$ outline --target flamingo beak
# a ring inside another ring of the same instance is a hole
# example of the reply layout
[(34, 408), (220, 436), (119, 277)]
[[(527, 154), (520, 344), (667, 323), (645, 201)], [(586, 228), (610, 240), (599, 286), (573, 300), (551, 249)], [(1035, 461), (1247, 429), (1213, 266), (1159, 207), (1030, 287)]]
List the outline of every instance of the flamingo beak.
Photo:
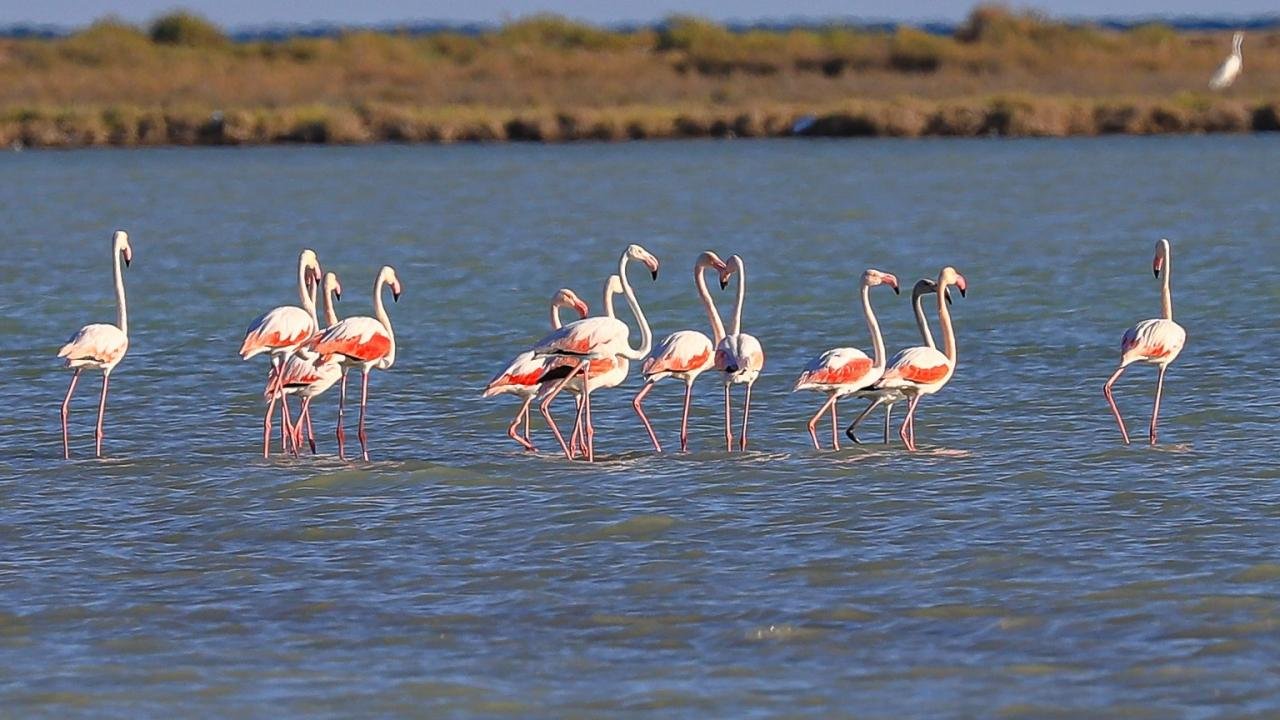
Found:
[(122, 253), (124, 262), (127, 268), (131, 263), (131, 255), (132, 257), (131, 248), (125, 247)]
[(963, 276), (957, 275), (955, 285), (958, 289), (960, 293), (962, 298), (966, 297), (967, 289), (967, 282)]
[(884, 283), (890, 285), (896, 295), (900, 295), (899, 283), (895, 275), (885, 274), (883, 280)]
[(574, 306), (575, 310), (579, 313), (580, 317), (585, 318), (589, 315), (589, 308), (587, 304), (583, 301), (579, 300)]
[(1153, 263), (1153, 275), (1155, 278), (1159, 278), (1163, 265), (1163, 258), (1157, 256)]
[(721, 273), (719, 277), (719, 284), (722, 291), (727, 288), (729, 281), (729, 273)]
[(651, 274), (652, 280), (656, 281), (658, 277), (658, 269), (656, 268), (652, 268), (651, 270)]

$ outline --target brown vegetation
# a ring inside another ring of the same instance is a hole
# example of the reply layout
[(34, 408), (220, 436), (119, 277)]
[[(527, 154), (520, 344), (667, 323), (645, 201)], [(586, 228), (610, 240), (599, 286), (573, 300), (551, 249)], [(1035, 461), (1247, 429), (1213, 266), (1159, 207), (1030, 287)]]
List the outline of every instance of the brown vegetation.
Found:
[(1067, 135), (1275, 130), (1280, 123), (1280, 32), (1251, 33), (1245, 45), (1245, 76), (1225, 94), (1209, 94), (1205, 82), (1230, 47), (1226, 34), (1180, 33), (1156, 24), (1121, 32), (1051, 22), (1039, 16), (980, 6), (952, 38), (903, 27), (892, 33), (836, 27), (809, 30), (736, 32), (697, 18), (672, 17), (661, 29), (618, 33), (546, 15), (525, 19), (481, 35), (442, 33), (417, 36), (353, 32), (333, 38), (293, 38), (277, 42), (231, 42), (214, 26), (184, 13), (161, 18), (146, 30), (108, 20), (58, 40), (0, 40), (0, 142), (47, 146), (401, 141), (405, 142), (614, 140), (658, 137), (787, 135), (800, 123), (810, 135)]

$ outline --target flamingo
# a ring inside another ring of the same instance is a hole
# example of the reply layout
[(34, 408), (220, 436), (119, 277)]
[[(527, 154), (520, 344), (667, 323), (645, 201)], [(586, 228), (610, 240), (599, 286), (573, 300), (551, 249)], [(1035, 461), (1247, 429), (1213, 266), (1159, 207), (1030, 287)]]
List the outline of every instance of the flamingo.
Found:
[(1161, 298), (1162, 312), (1161, 318), (1144, 320), (1129, 328), (1124, 334), (1121, 346), (1122, 353), (1119, 367), (1109, 378), (1104, 386), (1104, 393), (1117, 422), (1126, 445), (1130, 442), (1126, 427), (1112, 393), (1112, 386), (1130, 364), (1140, 361), (1158, 365), (1158, 375), (1154, 407), (1149, 430), (1149, 443), (1154, 446), (1157, 441), (1157, 425), (1163, 384), (1167, 368), (1177, 357), (1185, 344), (1186, 336), (1185, 329), (1173, 321), (1170, 285), (1171, 265), (1171, 248), (1168, 239), (1162, 239), (1157, 243), (1153, 263), (1153, 274), (1159, 279), (1163, 271)]
[(271, 421), (277, 399), (281, 401), (287, 427), (287, 405), (280, 390), (280, 372), (287, 358), (314, 337), (318, 327), (314, 295), (310, 290), (321, 282), (321, 271), (315, 251), (305, 248), (300, 254), (298, 265), (298, 289), (302, 306), (279, 306), (258, 317), (250, 324), (240, 349), (241, 358), (247, 360), (261, 353), (270, 353), (274, 384), (265, 414), (263, 437), (263, 458), (269, 458)]
[[(626, 266), (631, 259), (647, 266), (656, 281), (659, 265), (658, 259), (638, 244), (630, 244), (619, 257), (617, 275), (628, 304), (640, 327), (641, 341), (639, 348), (632, 348), (629, 343), (629, 327), (617, 318), (607, 316), (582, 319), (569, 324), (544, 338), (532, 349), (535, 355), (564, 357), (576, 360), (576, 365), (545, 396), (539, 407), (568, 459), (574, 458), (550, 414), (549, 407), (554, 399), (577, 374), (583, 374), (583, 403), (582, 414), (584, 425), (586, 458), (588, 462), (594, 461), (594, 430), (591, 419), (590, 396), (596, 385), (592, 381), (592, 374), (597, 371), (597, 361), (608, 360), (613, 373), (621, 372), (624, 378), (631, 360), (641, 360), (650, 352), (652, 344), (651, 330), (626, 275)], [(625, 369), (612, 358), (628, 361)]]
[(683, 330), (673, 333), (657, 344), (643, 363), (642, 372), (645, 382), (633, 401), (633, 406), (648, 432), (656, 452), (662, 452), (661, 446), (642, 407), (643, 400), (658, 382), (668, 377), (674, 377), (684, 381), (686, 386), (681, 426), (681, 452), (687, 452), (687, 427), (693, 383), (699, 375), (714, 366), (714, 349), (725, 337), (724, 326), (708, 291), (704, 276), (704, 270), (714, 269), (719, 273), (722, 290), (727, 283), (729, 270), (725, 263), (714, 252), (705, 251), (698, 257), (694, 267), (694, 282), (712, 328), (713, 339), (695, 330)]
[(861, 277), (861, 295), (863, 311), (872, 340), (874, 359), (868, 357), (862, 350), (851, 347), (840, 347), (829, 350), (810, 361), (795, 383), (793, 390), (813, 390), (828, 393), (828, 399), (808, 422), (808, 430), (815, 448), (821, 450), (816, 431), (817, 421), (830, 409), (832, 422), (833, 450), (839, 450), (837, 410), (838, 400), (842, 397), (863, 389), (880, 379), (885, 369), (885, 352), (882, 334), (870, 302), (870, 288), (879, 285), (887, 285), (899, 294), (898, 280), (895, 276), (875, 269), (867, 269)]
[[(523, 402), (507, 430), (508, 436), (532, 453), (535, 449), (530, 440), (529, 409), (535, 397), (543, 386), (543, 377), (551, 363), (546, 357), (539, 358), (531, 351), (526, 351), (517, 356), (486, 385), (482, 397), (491, 397), (501, 394), (511, 394), (523, 398)], [(560, 288), (552, 298), (550, 304), (552, 330), (558, 330), (563, 326), (560, 314), (561, 308), (575, 309), (583, 319), (588, 316), (589, 310), (587, 304), (568, 288)], [(524, 426), (524, 437), (518, 433), (522, 422)]]
[(953, 375), (957, 360), (957, 353), (954, 333), (949, 310), (947, 306), (947, 289), (953, 284), (960, 292), (962, 297), (966, 295), (967, 281), (954, 268), (947, 266), (941, 270), (936, 283), (940, 327), (943, 333), (944, 348), (942, 352), (931, 346), (917, 346), (901, 350), (892, 360), (879, 381), (872, 386), (874, 390), (899, 392), (908, 399), (908, 410), (899, 434), (909, 451), (916, 451), (913, 422), (916, 409), (921, 398), (935, 393), (942, 389)]
[[(304, 423), (311, 452), (315, 454), (316, 446), (308, 408), (312, 399), (328, 390), (342, 375), (341, 365), (334, 358), (326, 359), (303, 347), (287, 360), (281, 373), (280, 386), (285, 395), (296, 395), (302, 399), (298, 420), (291, 433), (295, 457), (300, 446)], [(326, 328), (334, 326), (338, 321), (334, 302), (341, 299), (341, 286), (335, 273), (326, 272), (323, 281), (323, 292), (325, 323)], [(263, 396), (269, 396), (274, 382), (271, 377)]]
[(1231, 86), (1239, 77), (1243, 69), (1242, 56), (1242, 44), (1244, 36), (1244, 32), (1236, 32), (1233, 36), (1231, 55), (1225, 60), (1212, 77), (1209, 83), (1210, 88), (1216, 90), (1222, 90)]
[(760, 343), (754, 336), (741, 332), (741, 320), (746, 288), (745, 268), (742, 258), (735, 254), (726, 263), (729, 273), (736, 272), (739, 276), (735, 311), (731, 332), (717, 344), (714, 367), (722, 373), (725, 395), (725, 435), (727, 451), (732, 451), (731, 406), (731, 385), (746, 384), (740, 450), (745, 451), (748, 443), (747, 432), (752, 388), (764, 366), (765, 356)]
[(102, 457), (103, 425), (110, 374), (126, 354), (128, 347), (127, 311), (121, 260), (126, 267), (131, 263), (132, 252), (127, 232), (118, 229), (112, 236), (112, 255), (114, 267), (114, 281), (117, 304), (117, 323), (113, 325), (106, 323), (94, 323), (82, 327), (58, 350), (57, 357), (65, 359), (65, 366), (75, 370), (61, 408), (61, 419), (64, 454), (64, 459), (70, 459), (68, 422), (70, 401), (80, 375), (85, 368), (100, 370), (104, 373), (95, 434), (95, 457)]
[[(858, 396), (871, 399), (871, 403), (859, 414), (844, 432), (855, 443), (862, 443), (855, 434), (857, 426), (879, 405), (885, 404), (885, 417), (883, 435), (883, 442), (888, 444), (892, 406), (906, 397), (897, 390), (872, 390), (857, 392)], [(936, 346), (928, 325), (923, 306), (923, 295), (936, 293), (936, 283), (933, 279), (923, 278), (915, 283), (912, 293), (912, 302), (917, 324), (924, 346), (932, 348)], [(946, 303), (951, 303), (949, 291), (946, 295)]]
[(374, 297), (375, 317), (355, 316), (344, 319), (326, 330), (316, 341), (312, 350), (322, 356), (336, 356), (343, 367), (344, 374), (349, 367), (361, 367), (361, 400), (358, 433), (363, 459), (367, 462), (369, 458), (365, 428), (369, 373), (371, 369), (387, 370), (394, 365), (396, 351), (395, 336), (382, 299), (382, 288), (390, 287), (394, 301), (398, 301), (402, 287), (392, 266), (382, 266), (374, 284)]

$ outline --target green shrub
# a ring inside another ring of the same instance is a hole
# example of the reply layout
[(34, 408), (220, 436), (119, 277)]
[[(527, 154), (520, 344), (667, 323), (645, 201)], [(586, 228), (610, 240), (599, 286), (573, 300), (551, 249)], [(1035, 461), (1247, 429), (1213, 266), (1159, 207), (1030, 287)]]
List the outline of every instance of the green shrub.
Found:
[(158, 17), (150, 26), (149, 34), (152, 41), (159, 44), (199, 47), (214, 47), (227, 44), (228, 39), (216, 25), (197, 15), (184, 11), (181, 11)]

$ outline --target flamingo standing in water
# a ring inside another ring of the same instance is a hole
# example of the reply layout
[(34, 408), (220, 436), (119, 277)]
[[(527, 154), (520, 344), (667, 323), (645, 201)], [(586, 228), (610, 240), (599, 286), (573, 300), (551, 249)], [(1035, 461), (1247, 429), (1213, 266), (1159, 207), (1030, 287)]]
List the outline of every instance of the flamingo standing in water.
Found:
[[(526, 351), (517, 356), (487, 384), (482, 397), (491, 397), (501, 394), (511, 394), (523, 398), (523, 402), (507, 430), (507, 434), (527, 451), (536, 451), (530, 439), (529, 409), (534, 399), (544, 384), (543, 376), (554, 362), (560, 361), (537, 356), (531, 351)], [(589, 307), (569, 288), (560, 288), (552, 298), (550, 305), (552, 330), (559, 330), (563, 325), (560, 314), (561, 307), (576, 310), (582, 319), (588, 316)], [(522, 423), (524, 427), (523, 437), (518, 433)]]
[[(871, 399), (870, 404), (859, 414), (844, 432), (855, 443), (861, 443), (856, 434), (856, 427), (878, 406), (885, 405), (885, 414), (883, 434), (883, 442), (888, 444), (892, 409), (893, 405), (906, 398), (904, 394), (897, 389), (873, 389), (857, 392), (857, 396)], [(924, 346), (932, 348), (936, 346), (928, 325), (923, 306), (923, 296), (937, 292), (937, 285), (933, 279), (923, 278), (915, 283), (912, 293), (912, 303), (917, 324)], [(946, 295), (946, 303), (951, 303), (949, 291)]]
[(322, 356), (336, 356), (344, 370), (353, 367), (361, 367), (361, 400), (358, 429), (358, 436), (364, 461), (369, 460), (365, 427), (369, 373), (371, 369), (386, 370), (394, 365), (396, 350), (395, 336), (382, 299), (382, 291), (385, 286), (391, 289), (393, 301), (398, 301), (402, 287), (392, 266), (382, 266), (374, 284), (374, 297), (375, 317), (355, 316), (344, 319), (326, 330), (315, 342), (313, 351)]
[[(316, 445), (309, 412), (310, 401), (327, 390), (342, 376), (342, 368), (336, 359), (322, 357), (304, 347), (287, 360), (282, 371), (280, 385), (285, 395), (296, 395), (302, 399), (298, 420), (294, 425), (291, 433), (294, 456), (298, 454), (305, 422), (305, 428), (311, 452), (315, 455)], [(336, 325), (338, 320), (334, 303), (341, 298), (341, 286), (335, 273), (327, 271), (323, 280), (323, 297), (326, 328)], [(269, 395), (274, 381), (270, 378), (264, 396)]]
[[(588, 463), (594, 461), (594, 428), (592, 424), (590, 401), (591, 393), (597, 386), (592, 379), (598, 361), (607, 361), (612, 372), (621, 374), (624, 379), (630, 360), (642, 360), (650, 352), (652, 344), (651, 330), (626, 275), (626, 266), (631, 259), (640, 262), (649, 268), (653, 279), (657, 279), (659, 264), (658, 259), (639, 245), (632, 244), (620, 255), (617, 273), (624, 294), (641, 330), (641, 346), (634, 349), (629, 346), (629, 326), (616, 318), (607, 316), (588, 318), (571, 323), (541, 340), (532, 350), (536, 355), (570, 358), (574, 363), (572, 369), (544, 397), (540, 409), (568, 459), (574, 458), (550, 414), (550, 403), (578, 373), (583, 376), (582, 411), (585, 452)], [(613, 359), (629, 361), (625, 368)]]
[(1164, 379), (1167, 368), (1177, 357), (1185, 344), (1186, 330), (1173, 321), (1170, 284), (1171, 268), (1171, 248), (1168, 239), (1162, 239), (1157, 243), (1153, 264), (1153, 274), (1159, 279), (1163, 271), (1161, 298), (1162, 313), (1160, 318), (1141, 321), (1127, 330), (1122, 339), (1120, 365), (1104, 384), (1104, 394), (1110, 406), (1126, 444), (1130, 442), (1126, 427), (1112, 393), (1112, 386), (1130, 364), (1140, 361), (1158, 365), (1158, 375), (1154, 406), (1149, 431), (1149, 443), (1154, 446), (1157, 441), (1157, 425)]
[(686, 387), (681, 426), (681, 452), (687, 452), (687, 427), (693, 383), (700, 374), (714, 366), (714, 349), (725, 337), (724, 326), (707, 288), (704, 275), (705, 270), (714, 269), (719, 273), (722, 290), (727, 283), (729, 272), (727, 265), (714, 252), (705, 251), (698, 258), (694, 267), (695, 286), (711, 324), (713, 339), (695, 330), (683, 330), (673, 333), (657, 344), (642, 366), (645, 383), (633, 400), (633, 406), (643, 423), (657, 452), (662, 452), (661, 446), (642, 407), (643, 400), (658, 382), (668, 377), (675, 377), (685, 382)]
[(61, 408), (61, 420), (64, 451), (64, 459), (69, 459), (69, 436), (68, 425), (70, 400), (82, 371), (87, 368), (103, 371), (103, 380), (95, 433), (95, 456), (100, 458), (104, 434), (103, 423), (110, 374), (123, 358), (128, 348), (128, 330), (126, 302), (121, 261), (127, 266), (131, 263), (132, 250), (127, 233), (119, 229), (112, 235), (112, 254), (114, 269), (114, 281), (117, 303), (117, 324), (97, 323), (84, 326), (59, 349), (57, 357), (65, 359), (65, 366), (75, 370)]
[(816, 431), (817, 421), (830, 409), (831, 414), (833, 450), (839, 450), (837, 408), (839, 398), (866, 388), (881, 378), (885, 369), (885, 352), (882, 334), (870, 302), (870, 288), (879, 285), (889, 285), (897, 295), (899, 291), (897, 277), (875, 269), (867, 269), (861, 277), (861, 297), (864, 315), (871, 335), (874, 358), (868, 357), (862, 350), (851, 347), (840, 347), (829, 350), (810, 361), (795, 383), (793, 391), (812, 390), (828, 393), (828, 399), (808, 422), (808, 430), (815, 448), (821, 450)]
[(909, 451), (915, 451), (914, 432), (914, 418), (917, 406), (922, 397), (936, 393), (945, 386), (953, 374), (958, 359), (954, 333), (949, 310), (947, 306), (947, 289), (953, 285), (960, 291), (962, 297), (966, 295), (967, 281), (954, 268), (947, 266), (942, 269), (936, 282), (940, 328), (943, 334), (944, 349), (940, 353), (935, 347), (917, 346), (900, 351), (893, 359), (873, 389), (899, 392), (908, 399), (908, 411), (900, 430), (900, 436)]
[(288, 442), (285, 438), (288, 412), (284, 396), (280, 391), (281, 370), (287, 358), (314, 337), (318, 327), (313, 289), (319, 285), (323, 276), (314, 250), (305, 249), (300, 253), (298, 267), (298, 289), (302, 306), (279, 306), (256, 318), (248, 328), (240, 350), (241, 357), (246, 360), (263, 353), (270, 353), (274, 381), (264, 419), (263, 442), (263, 458), (269, 457), (271, 424), (275, 403), (279, 399), (286, 417), (282, 430), (282, 444)]
[(714, 367), (722, 373), (725, 395), (725, 435), (727, 451), (732, 451), (733, 439), (732, 434), (730, 392), (733, 384), (746, 384), (740, 450), (745, 451), (748, 443), (747, 432), (752, 388), (764, 366), (765, 356), (760, 343), (754, 336), (741, 332), (741, 320), (746, 288), (745, 268), (742, 258), (735, 254), (726, 263), (729, 273), (738, 273), (738, 286), (735, 310), (731, 332), (717, 344)]

